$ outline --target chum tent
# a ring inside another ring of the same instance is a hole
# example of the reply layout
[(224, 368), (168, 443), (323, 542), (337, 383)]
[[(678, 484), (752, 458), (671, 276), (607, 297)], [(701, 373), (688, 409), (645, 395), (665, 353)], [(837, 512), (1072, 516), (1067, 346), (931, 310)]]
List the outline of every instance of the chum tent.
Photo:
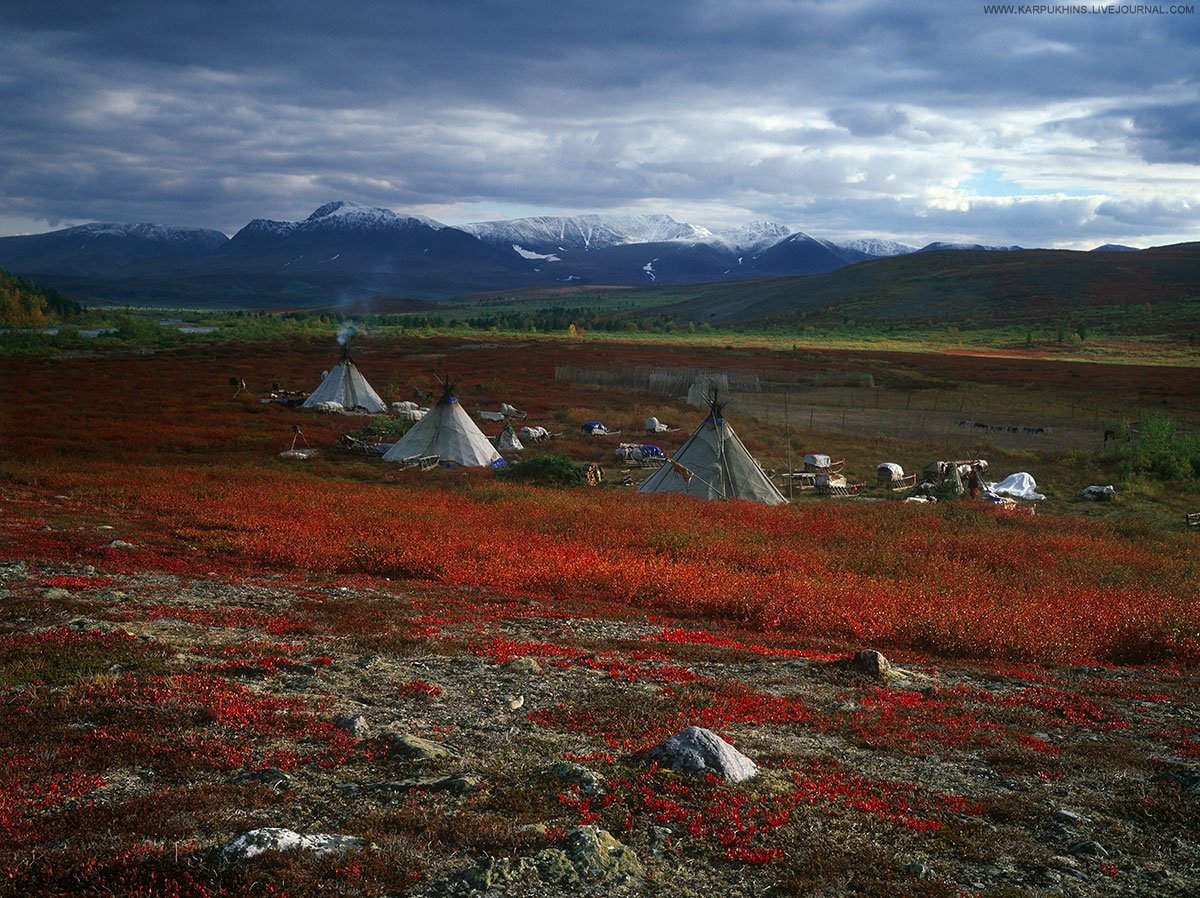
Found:
[(511, 451), (522, 451), (524, 447), (514, 430), (513, 426), (510, 422), (503, 430), (496, 439), (496, 447), (498, 450)]
[(303, 403), (303, 407), (310, 408), (322, 402), (332, 402), (340, 404), (347, 410), (364, 410), (373, 414), (386, 411), (386, 405), (370, 385), (351, 359), (348, 345), (343, 343), (342, 356), (338, 364), (326, 374), (320, 385), (309, 396)]
[(453, 394), (454, 385), (447, 379), (443, 381), (443, 395), (433, 407), (396, 443), (383, 456), (383, 460), (399, 462), (415, 457), (437, 456), (441, 462), (447, 462), (467, 467), (502, 467), (505, 462), (490, 441), (468, 415)]
[(660, 467), (639, 485), (639, 493), (669, 492), (684, 493), (703, 499), (745, 499), (771, 505), (786, 504), (787, 500), (750, 454), (732, 428), (722, 416), (722, 406), (713, 395), (709, 400), (710, 414), (667, 462)]

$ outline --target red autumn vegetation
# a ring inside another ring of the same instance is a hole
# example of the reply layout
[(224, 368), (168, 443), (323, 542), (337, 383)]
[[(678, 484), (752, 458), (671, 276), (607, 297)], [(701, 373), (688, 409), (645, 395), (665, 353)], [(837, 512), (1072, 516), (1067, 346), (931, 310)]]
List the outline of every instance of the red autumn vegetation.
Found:
[[(1130, 786), (1099, 801), (1104, 821), (1124, 814), (1150, 829), (1153, 844), (1194, 845), (1184, 781), (1173, 766), (1199, 756), (1198, 728), (1169, 711), (1192, 695), (1200, 648), (1200, 560), (1186, 534), (1066, 516), (1015, 516), (970, 506), (800, 502), (781, 508), (645, 497), (620, 488), (563, 490), (508, 483), (488, 472), (404, 471), (332, 449), (336, 436), (357, 424), (230, 397), (228, 373), (310, 387), (332, 352), (303, 344), (190, 349), (149, 356), (1, 362), (4, 438), (0, 445), (0, 555), (6, 562), (0, 628), (0, 895), (312, 895), (331, 882), (348, 895), (400, 894), (424, 877), (464, 865), (464, 851), (511, 857), (556, 844), (571, 825), (593, 822), (634, 843), (665, 827), (682, 863), (784, 882), (797, 895), (864, 880), (863, 894), (952, 895), (976, 891), (967, 877), (927, 883), (889, 855), (882, 867), (860, 834), (924, 858), (940, 850), (978, 861), (1014, 841), (1035, 857), (1046, 805), (1098, 771)], [(431, 369), (467, 370), (462, 398), (469, 411), (511, 401), (565, 434), (553, 449), (604, 463), (612, 447), (580, 438), (574, 414), (637, 428), (630, 397), (553, 381), (553, 364), (721, 364), (720, 350), (540, 345), (469, 351), (435, 341), (364, 347), (356, 355), (377, 389), (405, 399), (414, 385), (432, 388)], [(401, 710), (418, 736), (455, 746), (479, 719), (487, 740), (524, 739), (598, 772), (599, 795), (545, 777), (543, 759), (515, 773), (481, 761), (481, 786), (469, 796), (412, 792), (390, 799), (334, 791), (408, 776), (384, 737), (355, 737), (334, 722), (350, 699)], [(668, 774), (640, 753), (686, 725), (707, 726), (756, 755), (764, 776), (746, 789)], [(335, 858), (283, 857), (232, 870), (211, 861), (212, 846), (263, 824), (339, 827), (374, 847)], [(859, 676), (835, 662), (869, 644), (908, 669), (905, 689)], [(1008, 789), (926, 783), (929, 769), (984, 764)], [(1101, 882), (1151, 874), (1130, 847), (1118, 864), (1092, 859)], [(323, 456), (302, 465), (277, 459), (298, 422)], [(546, 677), (525, 682), (521, 707), (506, 702), (515, 662), (533, 659)], [(834, 839), (861, 868), (848, 871), (813, 847), (812, 832)], [(771, 429), (748, 420), (738, 428), (751, 448), (774, 445)], [(922, 362), (925, 371), (950, 376), (973, 363), (959, 358)], [(989, 359), (1017, 383), (1026, 362)], [(690, 410), (668, 406), (684, 429), (668, 438), (687, 438)], [(880, 762), (868, 772), (838, 758), (839, 752)], [(763, 362), (780, 371), (808, 363), (778, 355)], [(506, 691), (471, 705), (491, 679)]]

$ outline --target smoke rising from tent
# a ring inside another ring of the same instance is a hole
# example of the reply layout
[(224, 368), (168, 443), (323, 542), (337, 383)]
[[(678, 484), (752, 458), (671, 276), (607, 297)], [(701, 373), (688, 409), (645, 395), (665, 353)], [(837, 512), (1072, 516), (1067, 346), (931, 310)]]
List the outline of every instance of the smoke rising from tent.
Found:
[(345, 345), (358, 334), (358, 328), (352, 324), (347, 324), (337, 331), (337, 342), (342, 345)]

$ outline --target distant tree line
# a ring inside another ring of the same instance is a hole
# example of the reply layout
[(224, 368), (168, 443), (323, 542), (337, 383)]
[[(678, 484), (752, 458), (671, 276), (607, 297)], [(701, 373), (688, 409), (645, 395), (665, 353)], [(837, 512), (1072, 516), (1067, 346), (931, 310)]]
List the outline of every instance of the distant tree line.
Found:
[(53, 289), (40, 287), (30, 280), (0, 269), (0, 323), (11, 326), (26, 326), (40, 324), (63, 317), (75, 316), (83, 312), (84, 307), (74, 300), (64, 296)]

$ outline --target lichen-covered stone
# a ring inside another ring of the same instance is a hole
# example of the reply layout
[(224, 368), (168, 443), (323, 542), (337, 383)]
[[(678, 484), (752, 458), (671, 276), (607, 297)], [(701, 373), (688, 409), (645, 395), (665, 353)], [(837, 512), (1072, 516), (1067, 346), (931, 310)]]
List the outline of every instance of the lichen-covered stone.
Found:
[(644, 876), (644, 868), (634, 852), (606, 831), (595, 826), (580, 826), (571, 831), (566, 840), (565, 851), (581, 880), (604, 881), (631, 876)]
[(413, 762), (428, 762), (435, 763), (454, 760), (458, 757), (453, 751), (438, 743), (416, 736), (405, 734), (391, 734), (388, 738), (393, 756), (397, 756)]

